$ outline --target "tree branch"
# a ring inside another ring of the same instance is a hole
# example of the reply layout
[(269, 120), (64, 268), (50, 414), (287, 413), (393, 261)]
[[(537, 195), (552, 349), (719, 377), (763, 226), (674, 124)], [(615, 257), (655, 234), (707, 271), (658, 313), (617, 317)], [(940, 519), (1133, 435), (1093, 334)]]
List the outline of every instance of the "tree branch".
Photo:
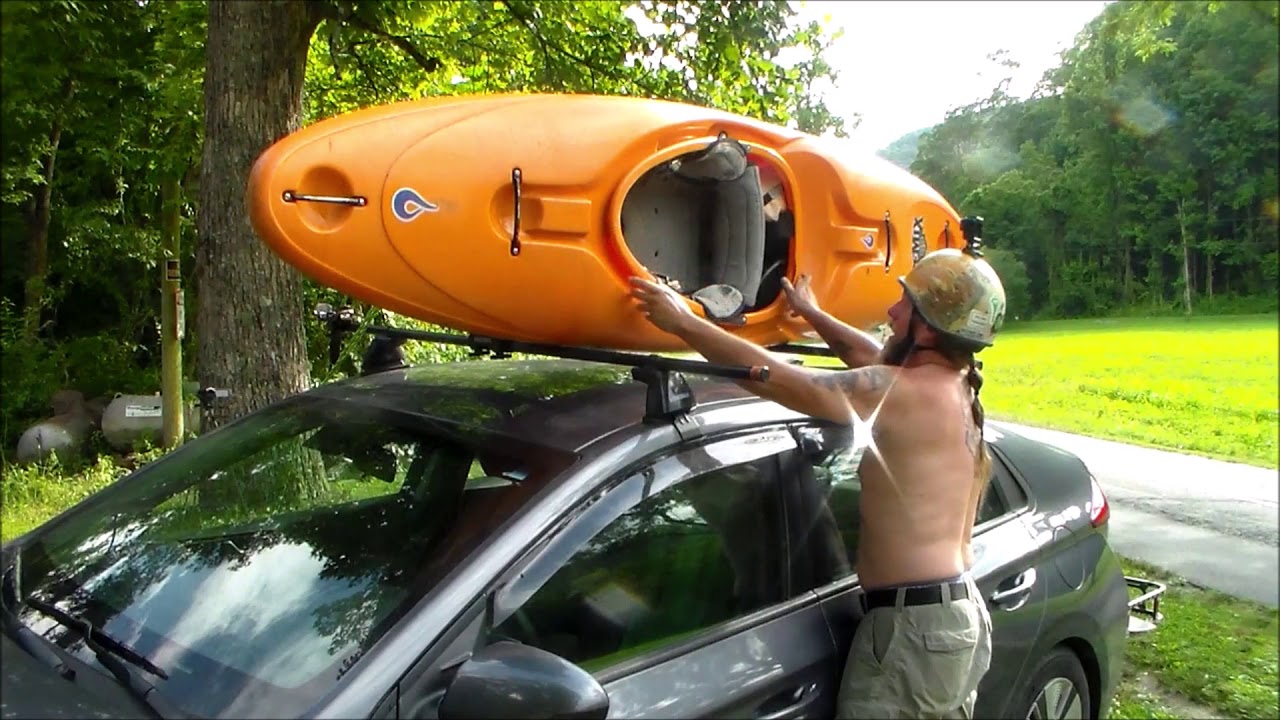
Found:
[(338, 59), (338, 55), (335, 38), (336, 34), (332, 32), (328, 34), (328, 48), (331, 62), (334, 69), (335, 77), (341, 78), (341, 67)]
[(375, 35), (386, 39), (411, 58), (426, 72), (431, 73), (440, 69), (443, 64), (439, 58), (433, 57), (428, 57), (420, 50), (405, 36), (394, 35), (385, 31), (373, 24), (353, 14), (346, 18), (347, 22), (356, 27)]
[(502, 0), (503, 5), (511, 15), (521, 22), (545, 51), (549, 47), (562, 56), (569, 59), (590, 71), (616, 80), (633, 83), (637, 87), (652, 95), (660, 94), (654, 88), (649, 86), (638, 78), (632, 78), (618, 73), (611, 68), (605, 67), (579, 56), (560, 45), (549, 43), (545, 37), (540, 33), (536, 25), (529, 16), (516, 8), (507, 0)]
[(414, 44), (408, 37), (393, 34), (379, 27), (374, 23), (356, 15), (354, 6), (344, 2), (341, 7), (335, 2), (315, 2), (310, 5), (317, 19), (326, 19), (346, 24), (387, 40), (407, 55), (426, 72), (431, 73), (440, 69), (444, 65), (439, 58), (429, 57), (418, 48)]
[(370, 68), (361, 55), (356, 51), (354, 46), (348, 48), (351, 55), (354, 59), (357, 66), (365, 78), (374, 97), (381, 97), (381, 91), (377, 84), (376, 79)]

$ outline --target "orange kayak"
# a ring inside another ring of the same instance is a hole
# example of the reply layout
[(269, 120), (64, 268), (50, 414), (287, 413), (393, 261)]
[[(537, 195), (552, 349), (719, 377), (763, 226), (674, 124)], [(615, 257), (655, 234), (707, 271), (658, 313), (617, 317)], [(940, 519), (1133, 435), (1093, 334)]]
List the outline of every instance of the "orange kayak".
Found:
[(857, 327), (874, 327), (901, 293), (897, 280), (928, 250), (964, 246), (958, 214), (932, 187), (884, 160), (852, 151), (846, 143), (711, 109), (657, 100), (585, 95), (511, 94), (434, 98), (363, 109), (313, 124), (276, 142), (259, 157), (251, 172), (247, 201), (253, 228), (275, 253), (318, 282), (393, 312), (461, 331), (521, 341), (643, 351), (687, 350), (681, 340), (657, 330), (634, 308), (627, 279), (635, 275), (670, 283), (686, 296), (693, 310), (752, 342), (766, 345), (809, 338), (807, 325), (788, 316), (779, 278), (808, 274), (821, 307)]

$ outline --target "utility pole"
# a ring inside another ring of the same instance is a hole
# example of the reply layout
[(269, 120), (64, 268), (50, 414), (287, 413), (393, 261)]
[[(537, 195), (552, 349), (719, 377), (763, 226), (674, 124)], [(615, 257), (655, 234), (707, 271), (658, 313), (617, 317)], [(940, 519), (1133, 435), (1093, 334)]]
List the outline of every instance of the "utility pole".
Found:
[(184, 409), (181, 344), (185, 329), (180, 269), (181, 184), (175, 175), (163, 180), (161, 227), (162, 231), (161, 344), (162, 446), (170, 449), (182, 443), (184, 435)]

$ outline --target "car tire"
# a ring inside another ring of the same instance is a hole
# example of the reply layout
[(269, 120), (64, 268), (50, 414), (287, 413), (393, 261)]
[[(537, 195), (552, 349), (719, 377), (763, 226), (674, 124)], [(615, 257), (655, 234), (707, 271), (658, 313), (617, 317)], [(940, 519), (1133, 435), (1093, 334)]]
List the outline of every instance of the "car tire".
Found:
[(1074, 652), (1064, 647), (1058, 647), (1049, 653), (1036, 667), (1027, 686), (1021, 696), (1020, 715), (1028, 720), (1083, 720), (1092, 718), (1088, 680), (1083, 667)]

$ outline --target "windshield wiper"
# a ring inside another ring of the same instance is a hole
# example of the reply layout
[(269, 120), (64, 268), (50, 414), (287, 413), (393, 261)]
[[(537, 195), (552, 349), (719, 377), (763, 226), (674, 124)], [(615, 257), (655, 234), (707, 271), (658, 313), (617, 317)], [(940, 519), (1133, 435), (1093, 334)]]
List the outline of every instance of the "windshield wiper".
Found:
[(146, 670), (150, 673), (164, 679), (169, 679), (167, 673), (128, 646), (93, 625), (85, 618), (68, 613), (55, 606), (33, 598), (28, 598), (26, 604), (53, 618), (63, 625), (81, 630), (82, 635), (86, 633), (106, 650), (137, 666)]
[(4, 632), (20, 647), (38, 660), (47, 665), (65, 679), (70, 680), (75, 679), (75, 670), (65, 663), (62, 658), (37, 637), (35, 633), (21, 621), (14, 608), (19, 604), (16, 598), (17, 594), (14, 578), (14, 567), (10, 566), (4, 573), (0, 593), (0, 603), (3, 607), (2, 623)]
[(118, 660), (117, 656), (123, 658), (166, 680), (168, 675), (137, 653), (92, 625), (88, 620), (68, 613), (50, 604), (29, 597), (25, 602), (31, 607), (51, 617), (60, 624), (77, 631), (88, 648), (93, 651), (98, 661), (112, 673), (134, 698), (150, 709), (153, 715), (161, 720), (180, 717), (185, 715), (160, 695), (154, 686)]

